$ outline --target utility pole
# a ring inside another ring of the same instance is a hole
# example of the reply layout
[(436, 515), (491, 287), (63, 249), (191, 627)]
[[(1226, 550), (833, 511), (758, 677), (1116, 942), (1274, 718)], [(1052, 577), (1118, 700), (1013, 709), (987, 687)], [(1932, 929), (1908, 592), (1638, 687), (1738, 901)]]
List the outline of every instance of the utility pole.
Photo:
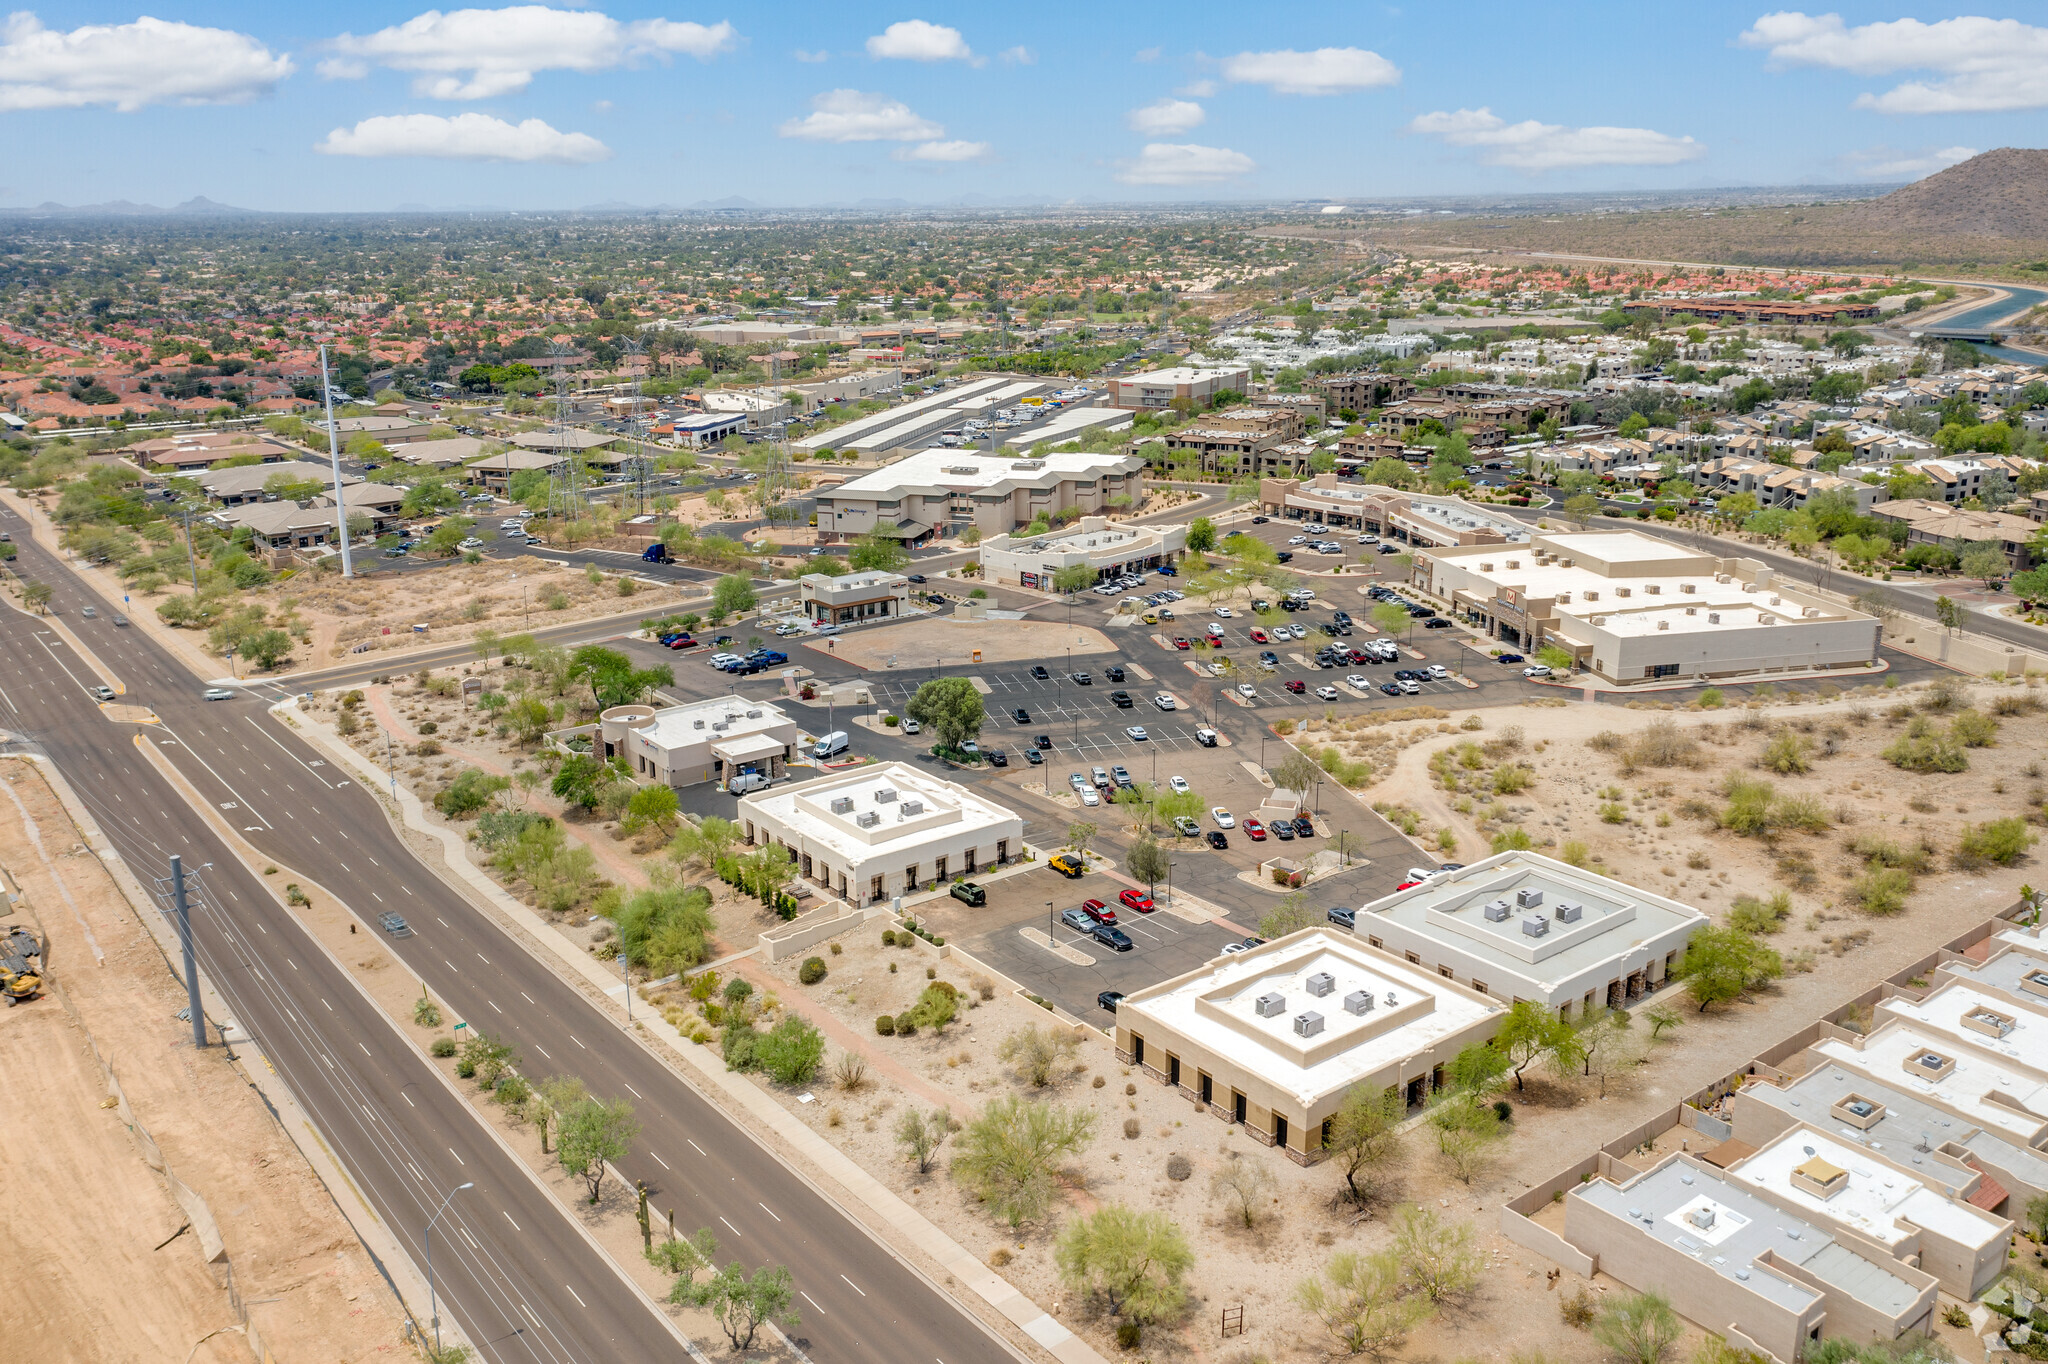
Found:
[(195, 955), (181, 855), (173, 854), (170, 858), (170, 865), (174, 905), (188, 998), (188, 1009), (196, 1048), (203, 1049), (207, 1046), (204, 1017), (199, 996)]
[(431, 1258), (431, 1236), (433, 1224), (445, 1211), (457, 1193), (474, 1187), (473, 1181), (464, 1183), (451, 1190), (426, 1226), (424, 1236), (430, 1291), (430, 1324), (434, 1333), (436, 1355), (440, 1353), (441, 1345), (439, 1327), (436, 1287)]
[(343, 578), (353, 577), (348, 520), (348, 509), (344, 496), (331, 389), (328, 367), (327, 348), (323, 343), (320, 350), (322, 387), (331, 464), (339, 530)]
[(192, 538), (191, 521), (191, 508), (187, 506), (182, 509), (187, 533), (188, 547), (188, 559), (190, 563), (194, 596), (198, 594), (198, 585), (196, 567), (196, 552)]

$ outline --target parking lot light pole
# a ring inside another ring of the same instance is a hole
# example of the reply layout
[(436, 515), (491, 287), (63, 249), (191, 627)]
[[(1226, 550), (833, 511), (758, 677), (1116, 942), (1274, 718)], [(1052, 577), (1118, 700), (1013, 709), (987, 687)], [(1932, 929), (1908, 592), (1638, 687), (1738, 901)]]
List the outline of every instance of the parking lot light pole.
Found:
[(1057, 947), (1053, 936), (1054, 930), (1053, 910), (1054, 902), (1048, 900), (1047, 904), (1048, 914), (1048, 944), (1049, 948)]

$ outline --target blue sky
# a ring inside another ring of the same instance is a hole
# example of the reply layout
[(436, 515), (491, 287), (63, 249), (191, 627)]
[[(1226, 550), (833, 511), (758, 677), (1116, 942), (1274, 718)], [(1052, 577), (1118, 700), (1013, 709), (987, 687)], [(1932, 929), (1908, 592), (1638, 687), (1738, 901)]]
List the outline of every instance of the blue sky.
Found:
[(17, 12), (0, 27), (0, 203), (213, 200), (278, 210), (384, 209), (404, 204), (561, 208), (608, 201), (680, 204), (735, 195), (773, 204), (1034, 196), (1105, 201), (1307, 198), (1823, 183), (1917, 177), (1978, 150), (2048, 143), (2048, 29), (2005, 14), (1856, 7), (1828, 11), (1583, 2), (1577, 5), (1071, 4), (869, 11), (846, 5), (699, 7), (631, 3), (434, 10), (375, 1), (344, 7), (166, 2), (144, 11), (91, 1)]

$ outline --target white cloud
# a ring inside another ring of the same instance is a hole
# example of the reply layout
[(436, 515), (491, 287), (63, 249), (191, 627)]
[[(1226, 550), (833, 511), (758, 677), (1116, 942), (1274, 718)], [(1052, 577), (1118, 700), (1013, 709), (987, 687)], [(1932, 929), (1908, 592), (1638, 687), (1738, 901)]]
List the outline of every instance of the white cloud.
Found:
[(1206, 121), (1206, 112), (1198, 103), (1167, 98), (1162, 98), (1149, 105), (1132, 110), (1125, 117), (1129, 127), (1138, 132), (1150, 136), (1169, 136), (1188, 132)]
[(943, 137), (944, 127), (917, 115), (904, 104), (885, 95), (840, 89), (821, 93), (811, 100), (812, 112), (803, 118), (787, 120), (778, 130), (781, 137), (838, 143), (885, 140), (892, 141), (922, 141)]
[(1850, 27), (1835, 13), (1813, 16), (1798, 12), (1779, 12), (1763, 16), (1739, 40), (1744, 46), (1767, 49), (1771, 66), (1814, 66), (1872, 76), (1917, 70), (1935, 73), (1940, 79), (1907, 81), (1881, 94), (1863, 93), (1855, 102), (1858, 107), (1903, 114), (2004, 111), (2048, 106), (2048, 29), (2015, 20), (1965, 16), (1928, 23), (1912, 18)]
[(811, 51), (797, 49), (793, 54), (797, 61), (809, 64), (820, 64), (829, 60), (830, 54), (828, 50), (822, 49)]
[(1321, 48), (1307, 53), (1289, 50), (1241, 53), (1222, 62), (1223, 77), (1234, 83), (1266, 85), (1279, 94), (1308, 95), (1330, 95), (1397, 84), (1402, 76), (1398, 68), (1378, 54), (1361, 48)]
[(1237, 151), (1194, 144), (1148, 143), (1136, 160), (1122, 163), (1116, 179), (1128, 184), (1149, 185), (1181, 185), (1214, 183), (1253, 172), (1257, 166), (1250, 157)]
[(1884, 145), (1850, 152), (1843, 157), (1844, 164), (1852, 173), (1875, 180), (1917, 179), (1961, 162), (1979, 154), (1979, 149), (1963, 146), (1905, 151)]
[(152, 104), (239, 104), (267, 94), (295, 68), (291, 59), (243, 33), (145, 17), (124, 25), (86, 25), (67, 32), (46, 28), (31, 11), (11, 13), (0, 26), (0, 111), (104, 106), (128, 113)]
[(1009, 65), (1031, 66), (1037, 64), (1037, 53), (1026, 46), (1018, 45), (1004, 50), (999, 56), (1000, 60)]
[(986, 60), (974, 55), (959, 30), (919, 19), (894, 22), (881, 33), (866, 39), (866, 51), (871, 58), (908, 60), (925, 62), (960, 60), (979, 66)]
[(1510, 125), (1484, 107), (1421, 115), (1408, 125), (1407, 132), (1439, 137), (1452, 146), (1481, 148), (1481, 162), (1531, 172), (1601, 165), (1673, 165), (1704, 156), (1706, 148), (1691, 137), (1674, 137), (1647, 129), (1597, 126), (1574, 128), (1528, 120)]
[(984, 142), (957, 140), (922, 142), (913, 147), (900, 148), (891, 154), (893, 159), (912, 162), (955, 163), (990, 160), (991, 144)]
[(418, 114), (373, 117), (360, 121), (351, 129), (335, 128), (313, 150), (328, 155), (374, 158), (395, 157), (426, 157), (440, 159), (585, 164), (607, 160), (613, 154), (603, 143), (584, 133), (563, 133), (537, 118), (517, 124), (474, 112), (450, 116)]
[(624, 23), (598, 12), (555, 9), (541, 4), (501, 8), (425, 12), (401, 24), (364, 35), (343, 34), (327, 42), (338, 58), (321, 63), (320, 73), (331, 78), (361, 77), (372, 64), (417, 73), (413, 88), (417, 95), (446, 100), (487, 99), (523, 91), (537, 72), (560, 69), (588, 74), (625, 65), (647, 57), (663, 59), (678, 53), (706, 61), (737, 46), (738, 33), (728, 21), (709, 25), (655, 18)]
[(1197, 79), (1178, 89), (1174, 93), (1180, 96), (1192, 98), (1205, 98), (1215, 95), (1219, 87), (1217, 82), (1209, 79)]

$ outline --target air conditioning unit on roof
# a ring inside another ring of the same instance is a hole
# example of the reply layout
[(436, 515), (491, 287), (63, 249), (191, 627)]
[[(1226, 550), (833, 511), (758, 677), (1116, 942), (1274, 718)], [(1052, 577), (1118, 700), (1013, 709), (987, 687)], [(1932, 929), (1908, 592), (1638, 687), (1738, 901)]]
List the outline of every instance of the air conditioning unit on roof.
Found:
[(864, 829), (876, 826), (880, 820), (880, 815), (872, 811), (860, 813), (856, 818), (857, 826)]
[(897, 801), (897, 792), (891, 788), (884, 788), (876, 791), (875, 799), (878, 804), (887, 804)]
[(1258, 998), (1255, 1004), (1255, 1011), (1258, 1016), (1264, 1018), (1276, 1017), (1283, 1013), (1285, 1008), (1285, 997), (1278, 993), (1268, 993)]
[(1318, 972), (1308, 977), (1305, 983), (1308, 993), (1315, 997), (1323, 997), (1333, 992), (1335, 987), (1334, 977), (1326, 972)]

